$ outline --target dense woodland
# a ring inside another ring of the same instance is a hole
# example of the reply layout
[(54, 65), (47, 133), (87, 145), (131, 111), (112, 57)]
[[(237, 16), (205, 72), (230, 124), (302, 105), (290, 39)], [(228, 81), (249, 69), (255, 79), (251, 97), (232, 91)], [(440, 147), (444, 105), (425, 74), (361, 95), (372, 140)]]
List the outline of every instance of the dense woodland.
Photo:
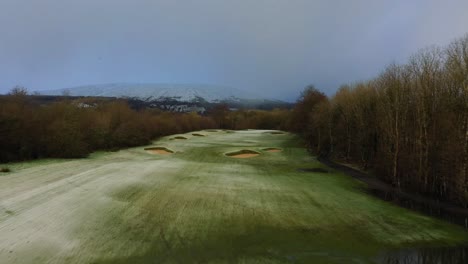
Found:
[(433, 196), (468, 206), (468, 35), (443, 48), (434, 47), (422, 50), (413, 56), (403, 65), (391, 64), (379, 76), (371, 80), (342, 86), (336, 94), (330, 98), (312, 86), (306, 88), (293, 109), (230, 111), (227, 105), (219, 105), (211, 109), (204, 115), (193, 113), (173, 113), (150, 109), (131, 109), (126, 102), (117, 100), (93, 102), (67, 99), (45, 105), (39, 104), (21, 88), (14, 88), (9, 95), (0, 98), (0, 162), (16, 161), (49, 157), (69, 158), (84, 157), (95, 150), (115, 150), (121, 148), (148, 144), (154, 139), (166, 135), (210, 128), (233, 129), (284, 129), (300, 134), (305, 140), (309, 149), (322, 157), (355, 165), (400, 188)]
[(401, 188), (434, 196), (468, 206), (468, 35), (443, 48), (434, 47), (422, 50), (413, 56), (403, 65), (390, 65), (378, 76), (372, 80), (342, 86), (334, 96), (329, 98), (311, 86), (305, 90), (292, 113), (289, 128), (305, 137), (310, 149), (322, 156), (352, 164), (359, 165), (364, 169), (373, 171), (375, 175)]

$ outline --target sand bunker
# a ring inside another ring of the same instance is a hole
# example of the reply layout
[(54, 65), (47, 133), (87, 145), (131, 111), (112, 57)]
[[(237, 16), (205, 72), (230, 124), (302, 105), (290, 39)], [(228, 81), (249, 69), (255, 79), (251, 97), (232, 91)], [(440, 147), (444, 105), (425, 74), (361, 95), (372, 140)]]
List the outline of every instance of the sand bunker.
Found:
[(146, 151), (151, 154), (155, 154), (164, 155), (172, 154), (175, 152), (167, 148), (163, 147), (151, 147), (149, 148), (145, 148)]
[(204, 131), (208, 132), (218, 132), (218, 130), (212, 129), (208, 129)]
[(182, 136), (177, 136), (170, 139), (171, 140), (187, 140), (187, 138)]
[(201, 134), (197, 133), (193, 133), (192, 135), (194, 136), (201, 137), (205, 137), (206, 135)]
[(239, 151), (238, 151), (227, 153), (224, 155), (234, 158), (250, 158), (255, 157), (260, 155), (260, 153), (255, 151), (249, 150), (241, 150)]
[(263, 148), (265, 149), (261, 149), (264, 151), (274, 153), (280, 152), (283, 150), (279, 148)]

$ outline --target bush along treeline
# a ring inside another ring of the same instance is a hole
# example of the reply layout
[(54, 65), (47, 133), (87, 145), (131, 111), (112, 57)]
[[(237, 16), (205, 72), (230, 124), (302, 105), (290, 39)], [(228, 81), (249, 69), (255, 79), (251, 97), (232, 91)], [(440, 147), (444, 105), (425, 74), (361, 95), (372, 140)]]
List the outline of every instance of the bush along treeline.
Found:
[(253, 110), (230, 111), (226, 105), (219, 105), (210, 110), (207, 115), (201, 115), (194, 113), (181, 113), (165, 112), (154, 109), (131, 109), (125, 100), (114, 100), (94, 98), (73, 99), (65, 97), (61, 100), (43, 104), (33, 96), (29, 96), (26, 89), (16, 86), (8, 95), (0, 97), (0, 163), (51, 157), (56, 158), (81, 158), (96, 150), (117, 150), (123, 148), (149, 144), (153, 140), (162, 136), (198, 130), (215, 128), (234, 129), (258, 128), (265, 129), (277, 129), (284, 128), (286, 117), (288, 110), (275, 110), (271, 111)]
[(347, 163), (360, 165), (364, 169), (373, 171), (376, 176), (400, 188), (433, 196), (443, 200), (448, 200), (466, 206), (468, 205), (468, 35), (443, 48), (434, 47), (422, 50), (410, 58), (406, 65), (389, 65), (379, 76), (372, 80), (342, 86), (333, 97), (327, 98), (324, 94), (312, 87), (305, 90), (292, 113), (289, 124), (291, 130), (301, 134), (306, 140), (310, 149), (322, 156)]

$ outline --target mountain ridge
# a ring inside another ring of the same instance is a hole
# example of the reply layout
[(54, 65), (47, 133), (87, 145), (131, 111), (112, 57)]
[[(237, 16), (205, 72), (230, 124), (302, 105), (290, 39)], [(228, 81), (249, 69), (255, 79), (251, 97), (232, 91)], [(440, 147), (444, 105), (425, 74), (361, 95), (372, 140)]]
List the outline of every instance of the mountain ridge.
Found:
[(137, 98), (141, 100), (154, 101), (172, 99), (183, 102), (190, 102), (202, 99), (208, 102), (213, 103), (227, 101), (254, 100), (281, 101), (273, 98), (265, 98), (250, 91), (246, 91), (231, 87), (226, 86), (203, 84), (180, 84), (158, 83), (109, 83), (105, 84), (86, 85), (68, 88), (52, 90), (44, 90), (38, 92), (44, 95), (60, 95), (83, 96), (113, 97), (124, 98)]

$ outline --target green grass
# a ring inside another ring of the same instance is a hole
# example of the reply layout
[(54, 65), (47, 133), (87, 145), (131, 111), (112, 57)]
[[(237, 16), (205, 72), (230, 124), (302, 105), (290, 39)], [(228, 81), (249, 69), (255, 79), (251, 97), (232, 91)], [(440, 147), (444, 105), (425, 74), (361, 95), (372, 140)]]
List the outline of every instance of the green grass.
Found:
[[(148, 263), (154, 262), (195, 263), (288, 263), (292, 260), (301, 263), (343, 263), (356, 258), (368, 263), (380, 252), (402, 247), (438, 246), (451, 245), (466, 241), (467, 233), (460, 228), (409, 211), (371, 197), (361, 192), (362, 183), (329, 169), (332, 173), (300, 173), (296, 169), (307, 167), (316, 168), (324, 167), (306, 153), (295, 136), (274, 133), (268, 134), (250, 131), (229, 134), (219, 133), (208, 138), (191, 139), (182, 143), (168, 143), (184, 149), (184, 153), (177, 158), (184, 160), (183, 168), (166, 187), (148, 184), (139, 195), (132, 195), (129, 202), (136, 207), (140, 217), (119, 217), (120, 212), (110, 218), (111, 224), (122, 228), (122, 242), (128, 240), (142, 243), (141, 249), (127, 257), (103, 259), (99, 263)], [(253, 150), (261, 150), (266, 146), (274, 146), (284, 149), (281, 154), (259, 156), (253, 159), (232, 160), (221, 154), (227, 152), (234, 152), (247, 147)], [(135, 187), (131, 186), (127, 193), (134, 193)], [(247, 140), (258, 143), (242, 144)]]
[[(220, 130), (210, 133), (209, 137), (192, 137), (183, 141), (175, 141), (167, 137), (153, 143), (176, 151), (175, 155), (163, 156), (147, 154), (143, 147), (130, 149), (111, 154), (92, 157), (92, 166), (110, 164), (124, 168), (115, 172), (117, 177), (126, 180), (107, 188), (93, 184), (100, 196), (95, 203), (84, 206), (73, 215), (77, 222), (66, 229), (66, 236), (79, 242), (74, 251), (69, 252), (66, 259), (71, 263), (83, 261), (93, 263), (370, 263), (382, 252), (401, 248), (450, 246), (468, 242), (468, 234), (462, 228), (400, 208), (365, 194), (362, 190), (363, 184), (321, 164), (308, 154), (294, 135), (270, 133), (263, 131), (242, 131), (227, 133)], [(246, 149), (260, 152), (267, 147), (283, 149), (278, 153), (265, 153), (252, 159), (233, 159), (223, 154)], [(299, 168), (325, 168), (329, 173), (300, 172)]]

